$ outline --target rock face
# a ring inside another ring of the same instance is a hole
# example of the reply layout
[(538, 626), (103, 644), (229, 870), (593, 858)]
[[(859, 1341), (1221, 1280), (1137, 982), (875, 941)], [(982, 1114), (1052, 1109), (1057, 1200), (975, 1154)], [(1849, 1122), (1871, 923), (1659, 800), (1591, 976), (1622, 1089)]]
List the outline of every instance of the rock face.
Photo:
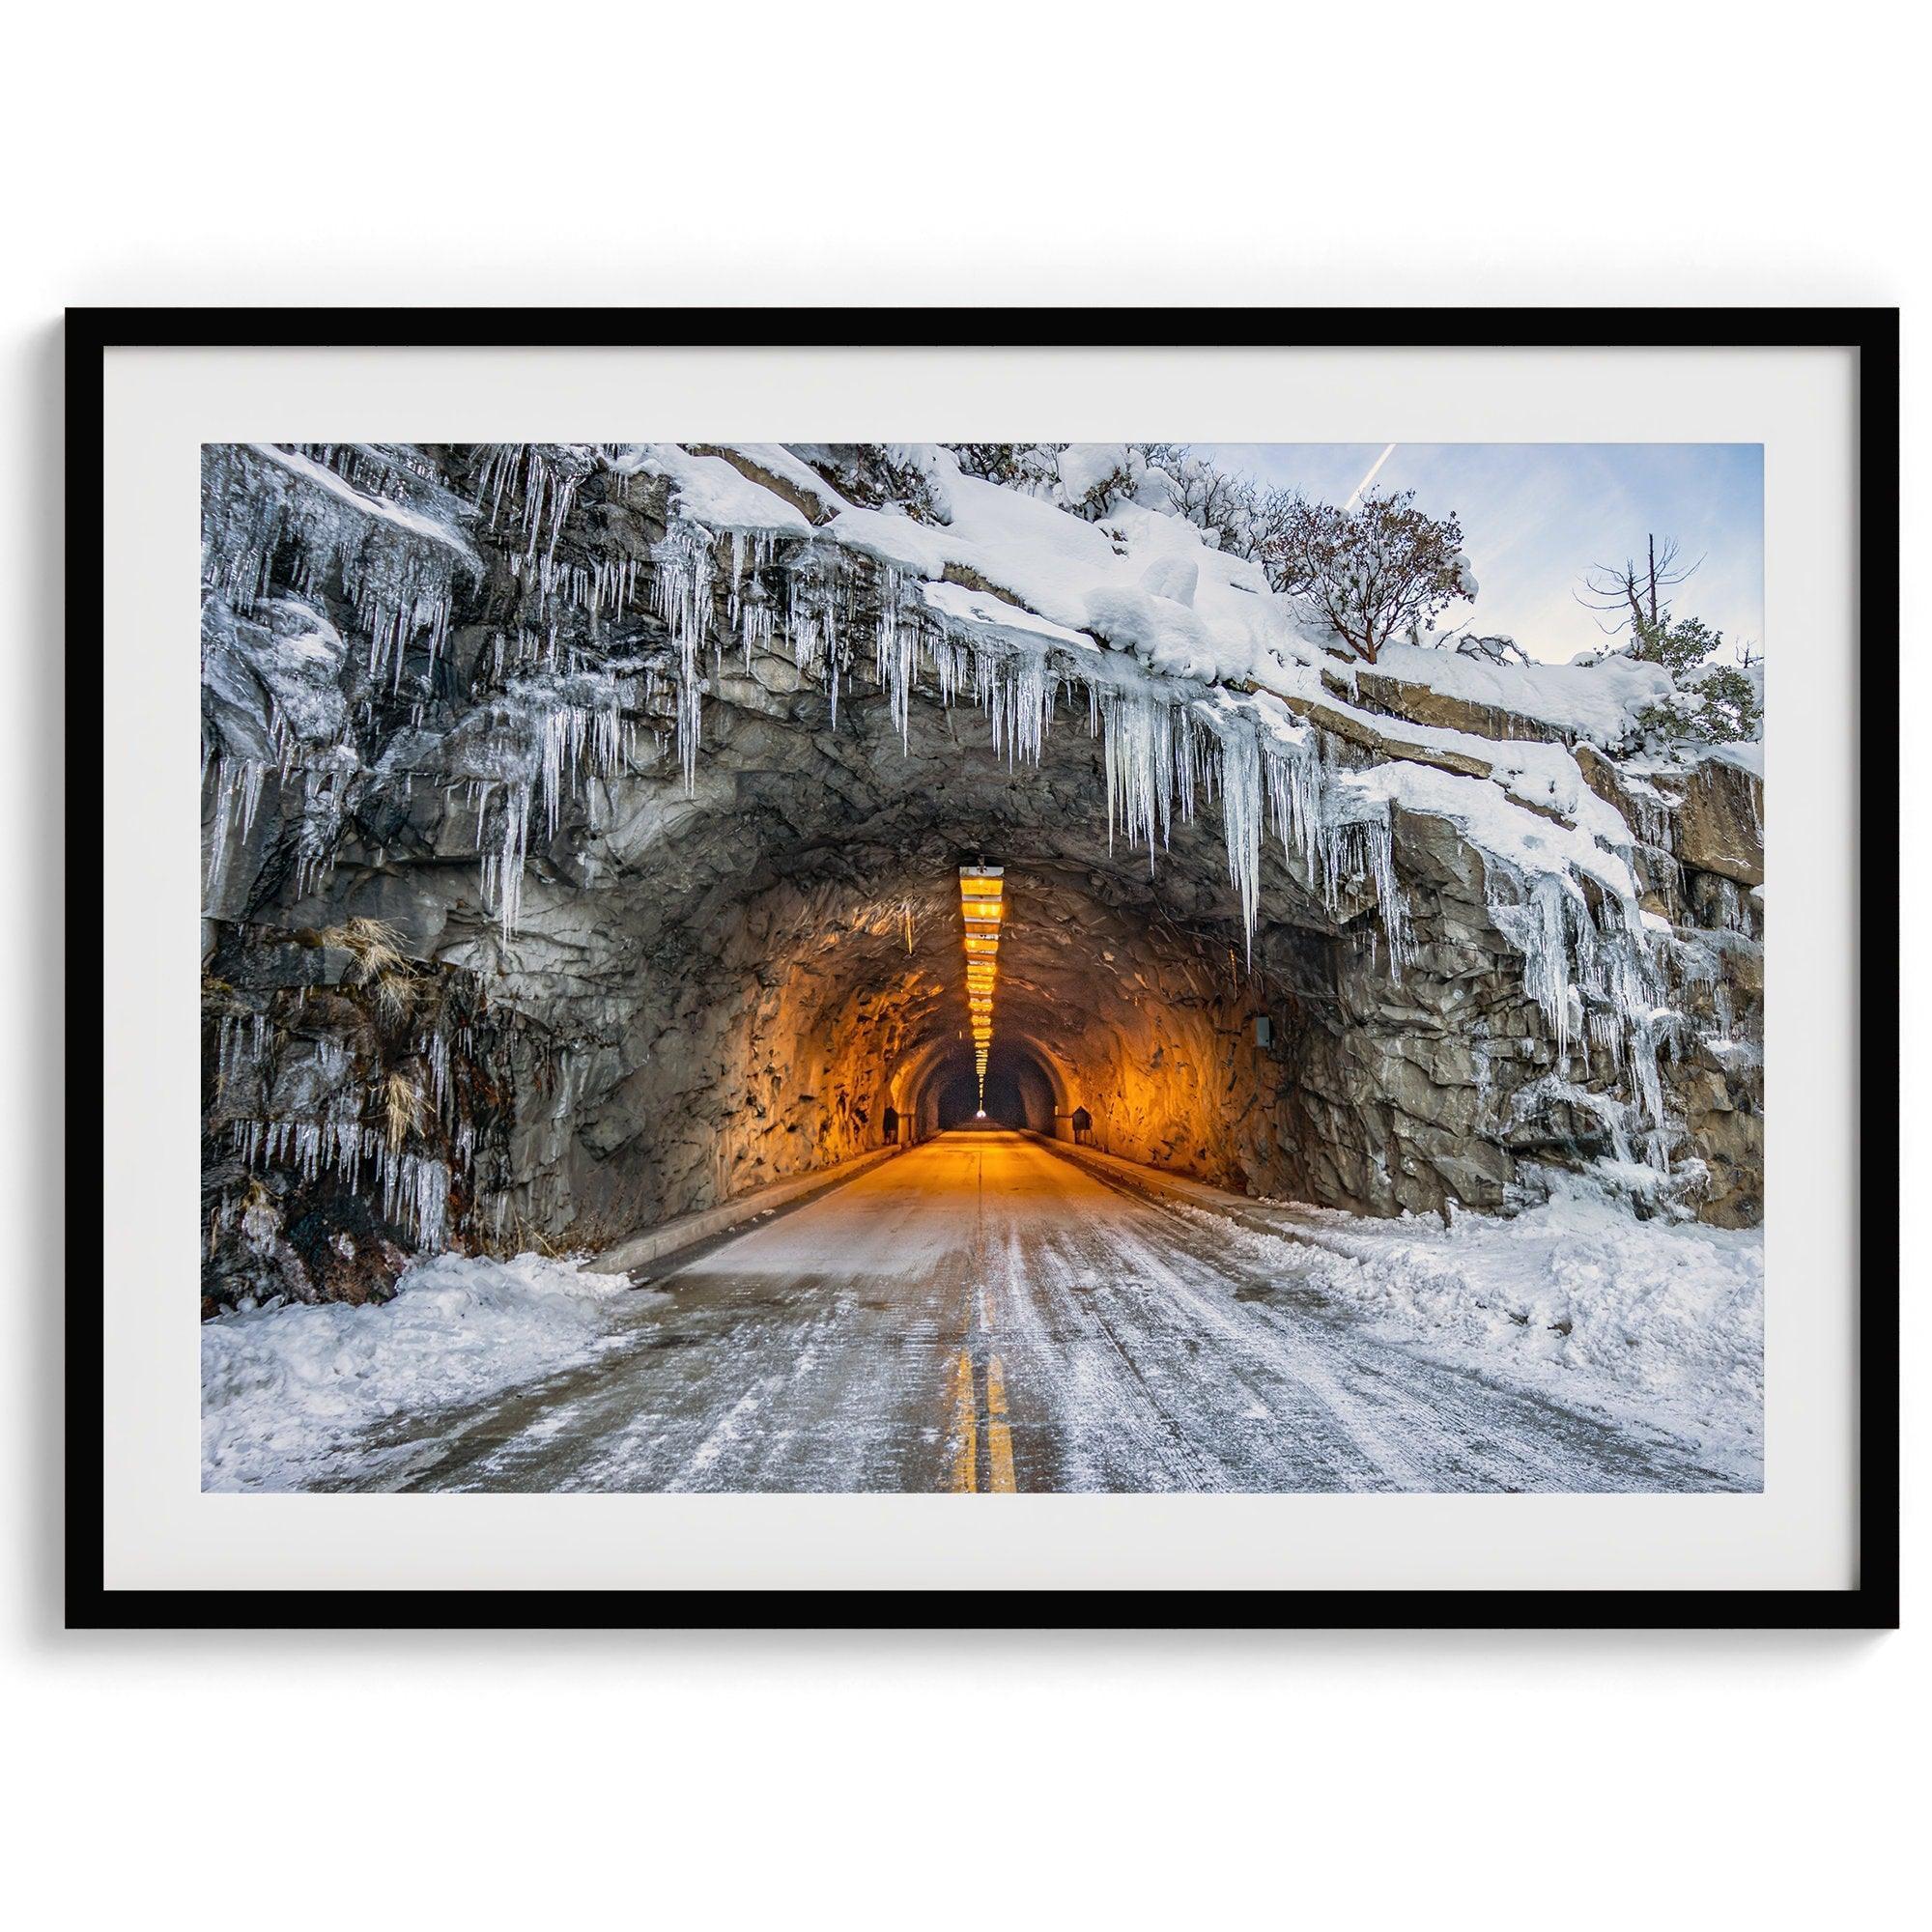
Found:
[(1675, 850), (1684, 865), (1751, 889), (1763, 885), (1762, 787), (1753, 776), (1730, 763), (1709, 760), (1698, 765), (1675, 786), (1677, 833)]
[[(1005, 867), (1008, 902), (988, 1096), (1038, 1132), (1067, 1134), (1083, 1109), (1101, 1147), (1234, 1186), (1373, 1213), (1516, 1206), (1552, 1164), (1620, 1176), (1638, 1212), (1679, 1204), (1729, 1226), (1756, 1220), (1761, 1187), (1757, 781), (1729, 765), (1656, 773), (1579, 747), (1583, 780), (1624, 818), (1648, 915), (1637, 1022), (1611, 1026), (1591, 995), (1548, 988), (1549, 929), (1608, 984), (1589, 907), (1534, 898), (1448, 816), (1405, 808), (1325, 837), (1264, 841), (1251, 944), (1231, 862), (1250, 801), (1242, 740), (1135, 685), (962, 657), (953, 693), (893, 670), (905, 592), (886, 567), (820, 541), (693, 532), (668, 486), (577, 447), (213, 449), (205, 481), (205, 1307), (268, 1293), (355, 1299), (384, 1293), (409, 1251), (437, 1246), (584, 1248), (882, 1144), (889, 1113), (912, 1135), (933, 1132), (970, 1075), (955, 868), (978, 861)], [(1304, 706), (1305, 788), (1374, 768), (1406, 736)], [(811, 525), (893, 465), (833, 456), (818, 489), (772, 457), (753, 465)], [(1118, 823), (1157, 755), (1183, 800), (1152, 855)], [(1470, 785), (1468, 753), (1412, 751)], [(1380, 711), (1429, 724), (1427, 695)]]
[(1495, 740), (1557, 740), (1564, 734), (1554, 725), (1492, 705), (1477, 702), (1370, 670), (1354, 672), (1354, 693), (1367, 707), (1411, 724), (1441, 727)]

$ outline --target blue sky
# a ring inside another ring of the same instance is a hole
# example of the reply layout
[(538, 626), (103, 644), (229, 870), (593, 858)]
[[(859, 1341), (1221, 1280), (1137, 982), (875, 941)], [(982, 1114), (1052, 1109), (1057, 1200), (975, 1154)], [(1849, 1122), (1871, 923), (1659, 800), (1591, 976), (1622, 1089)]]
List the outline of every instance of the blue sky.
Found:
[[(1478, 632), (1512, 634), (1533, 658), (1558, 663), (1605, 642), (1596, 617), (1574, 600), (1587, 567), (1640, 554), (1648, 532), (1678, 539), (1686, 561), (1703, 555), (1702, 567), (1674, 594), (1679, 616), (1699, 616), (1724, 634), (1725, 641), (1764, 645), (1762, 447), (1758, 444), (1396, 444), (1375, 477), (1376, 488), (1415, 489), (1418, 506), (1436, 515), (1458, 513), (1480, 591), (1476, 604), (1453, 606), (1446, 622), (1471, 618)], [(1381, 455), (1386, 444), (1201, 444), (1193, 447), (1227, 467), (1336, 502), (1348, 498)]]

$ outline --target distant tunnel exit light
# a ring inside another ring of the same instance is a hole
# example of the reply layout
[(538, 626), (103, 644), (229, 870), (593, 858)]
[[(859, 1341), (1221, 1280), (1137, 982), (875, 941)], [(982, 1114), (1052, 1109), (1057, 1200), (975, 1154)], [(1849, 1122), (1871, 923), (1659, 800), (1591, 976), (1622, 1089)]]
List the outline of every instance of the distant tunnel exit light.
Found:
[(1002, 867), (960, 867), (959, 875), (969, 1017), (974, 1045), (979, 1119), (985, 1119), (984, 1085), (993, 1028), (993, 1011), (999, 940), (1004, 914), (1004, 875)]

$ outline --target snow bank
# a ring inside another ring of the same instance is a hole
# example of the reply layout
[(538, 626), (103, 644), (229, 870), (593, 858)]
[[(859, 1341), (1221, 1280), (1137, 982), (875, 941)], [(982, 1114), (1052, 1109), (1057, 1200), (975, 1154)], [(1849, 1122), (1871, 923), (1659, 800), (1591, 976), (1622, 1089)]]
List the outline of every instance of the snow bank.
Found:
[(616, 1341), (610, 1325), (616, 1299), (631, 1291), (626, 1276), (590, 1273), (530, 1253), (503, 1262), (444, 1254), (410, 1268), (394, 1300), (384, 1306), (285, 1304), (222, 1318), (202, 1325), (203, 1488), (209, 1492), (307, 1488), (365, 1430), (384, 1419), (470, 1402), (589, 1359)]
[(1410, 1338), (1420, 1335), (1457, 1360), (1529, 1382), (1569, 1404), (1605, 1411), (1623, 1422), (1662, 1426), (1698, 1444), (1706, 1457), (1747, 1479), (1762, 1481), (1764, 1306), (1763, 1233), (1633, 1219), (1628, 1208), (1585, 1179), (1556, 1174), (1552, 1199), (1508, 1219), (1461, 1212), (1450, 1226), (1411, 1217), (1374, 1222), (1332, 1210), (1294, 1209), (1296, 1239), (1245, 1231), (1241, 1237), (1298, 1278)]
[(1411, 812), (1437, 817), (1456, 825), (1472, 844), (1531, 877), (1563, 871), (1594, 878), (1619, 896), (1634, 901), (1635, 884), (1627, 862), (1604, 841), (1629, 848), (1631, 836), (1617, 812), (1578, 784), (1577, 809), (1582, 823), (1573, 826), (1516, 809), (1508, 795), (1494, 783), (1398, 760), (1344, 775), (1338, 782), (1365, 796), (1396, 804)]
[(1719, 744), (1695, 748), (1694, 756), (1712, 761), (1733, 765), (1763, 781), (1765, 775), (1764, 742), (1759, 740)]
[[(951, 452), (938, 445), (895, 445), (895, 455), (924, 470), (946, 521), (937, 526), (849, 503), (824, 478), (781, 444), (730, 445), (768, 473), (808, 488), (832, 515), (822, 534), (935, 583), (949, 569), (973, 573), (1055, 628), (1096, 635), (1174, 676), (1203, 683), (1255, 683), (1285, 694), (1319, 696), (1319, 668), (1335, 665), (1331, 640), (1297, 617), (1291, 601), (1272, 592), (1260, 566), (1221, 551), (1185, 518), (1133, 500), (1121, 503), (1091, 523), (1047, 497), (965, 474)], [(1444, 649), (1392, 643), (1380, 655), (1376, 670), (1469, 702), (1514, 712), (1606, 747), (1626, 740), (1635, 712), (1670, 694), (1669, 676), (1659, 667), (1610, 655), (1591, 665), (1495, 664)], [(618, 470), (645, 469), (671, 477), (685, 515), (717, 527), (799, 533), (808, 527), (794, 509), (717, 458), (692, 456), (673, 444), (637, 445), (613, 461)], [(1124, 445), (1072, 445), (1059, 454), (1064, 494), (1071, 500), (1126, 467)], [(927, 596), (935, 610), (958, 622), (971, 612)]]
[(1391, 643), (1379, 653), (1376, 672), (1429, 688), (1444, 696), (1529, 717), (1595, 744), (1615, 748), (1631, 735), (1636, 712), (1672, 695), (1671, 679), (1662, 667), (1610, 654), (1587, 665), (1495, 664), (1448, 649)]
[[(813, 526), (793, 504), (748, 477), (723, 457), (692, 454), (673, 442), (632, 445), (610, 466), (619, 475), (642, 473), (666, 476), (670, 480), (680, 512), (683, 516), (716, 528), (809, 537)], [(778, 474), (773, 446), (759, 445), (759, 465)], [(817, 488), (827, 495), (826, 487), (813, 478)]]
[[(974, 607), (931, 591), (950, 571), (992, 585), (999, 603), (1043, 617), (1048, 635), (1090, 632), (1090, 607), (1134, 608), (1140, 628), (1161, 634), (1161, 652), (1186, 662), (1162, 668), (1203, 682), (1238, 681), (1320, 663), (1321, 646), (1298, 630), (1284, 601), (1271, 595), (1260, 567), (1218, 551), (1185, 519), (1123, 502), (1097, 525), (1071, 514), (1052, 501), (964, 473), (952, 453), (938, 445), (894, 445), (895, 457), (924, 474), (946, 522), (936, 525), (849, 502), (826, 480), (778, 444), (728, 445), (769, 474), (810, 489), (832, 515), (817, 535), (910, 573), (928, 586), (927, 607), (956, 623), (970, 623)], [(680, 514), (715, 528), (804, 534), (811, 528), (793, 507), (719, 458), (694, 456), (674, 443), (628, 445), (609, 459), (615, 471), (670, 477)], [(1095, 445), (1091, 470), (1107, 474), (1124, 446)], [(1135, 635), (1133, 644), (1153, 644), (1153, 637)], [(996, 630), (1013, 629), (1004, 612)]]

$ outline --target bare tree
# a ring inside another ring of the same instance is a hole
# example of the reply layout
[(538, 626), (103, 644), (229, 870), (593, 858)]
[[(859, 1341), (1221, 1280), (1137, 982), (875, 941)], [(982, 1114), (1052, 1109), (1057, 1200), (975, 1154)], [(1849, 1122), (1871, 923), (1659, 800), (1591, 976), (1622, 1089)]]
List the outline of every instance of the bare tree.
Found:
[(1600, 627), (1609, 636), (1628, 629), (1639, 636), (1647, 626), (1655, 631), (1663, 621), (1668, 608), (1663, 593), (1688, 580), (1704, 559), (1679, 566), (1680, 548), (1675, 539), (1650, 535), (1643, 559), (1627, 559), (1622, 566), (1593, 565), (1585, 575), (1583, 593), (1573, 593), (1585, 608), (1614, 617), (1609, 623), (1599, 618)]

